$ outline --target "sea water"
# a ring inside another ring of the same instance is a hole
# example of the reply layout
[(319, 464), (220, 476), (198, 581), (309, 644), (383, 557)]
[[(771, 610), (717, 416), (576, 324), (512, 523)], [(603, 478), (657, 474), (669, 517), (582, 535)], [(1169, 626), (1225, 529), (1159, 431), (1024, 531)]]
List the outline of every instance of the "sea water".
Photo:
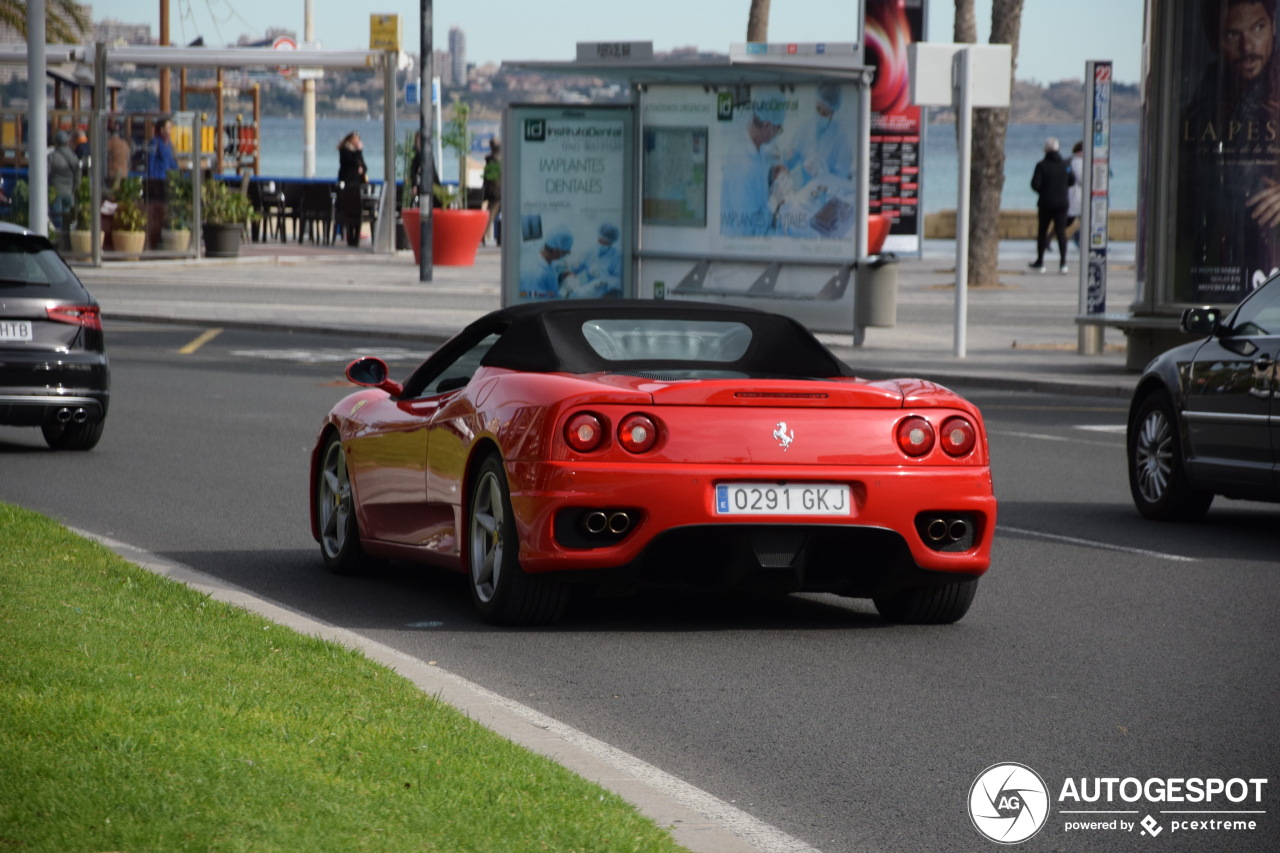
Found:
[[(1029, 185), (1036, 161), (1042, 159), (1045, 139), (1051, 135), (1059, 140), (1063, 157), (1069, 157), (1072, 145), (1083, 137), (1081, 124), (1011, 124), (1005, 142), (1006, 160), (1002, 207), (1007, 210), (1036, 208), (1036, 195)], [(926, 213), (957, 207), (957, 156), (954, 124), (928, 124), (923, 147), (922, 205)], [(316, 118), (316, 178), (337, 177), (338, 165), (338, 144), (349, 131), (360, 131), (364, 145), (364, 155), (371, 179), (380, 180), (384, 176), (383, 121), (379, 118)], [(266, 117), (262, 119), (261, 174), (276, 177), (302, 177), (303, 129), (301, 117)], [(1109, 205), (1114, 210), (1136, 210), (1138, 178), (1138, 124), (1112, 124), (1111, 137), (1111, 181)], [(456, 181), (458, 168), (456, 153), (445, 151), (440, 175), (444, 181)], [(396, 121), (397, 142), (403, 143), (419, 127), (416, 118)], [(497, 132), (497, 122), (473, 123), (473, 133), (490, 134)]]

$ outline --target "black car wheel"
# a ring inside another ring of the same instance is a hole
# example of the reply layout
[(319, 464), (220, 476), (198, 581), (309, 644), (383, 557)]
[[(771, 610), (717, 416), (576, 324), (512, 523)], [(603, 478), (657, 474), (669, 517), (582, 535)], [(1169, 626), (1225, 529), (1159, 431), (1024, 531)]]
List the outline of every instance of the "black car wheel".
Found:
[(1172, 403), (1166, 393), (1157, 391), (1143, 399), (1129, 428), (1127, 441), (1130, 489), (1136, 507), (1142, 515), (1152, 520), (1191, 521), (1204, 516), (1213, 500), (1214, 493), (1194, 488), (1186, 477), (1180, 437)]
[(95, 422), (56, 424), (46, 424), (41, 427), (44, 439), (50, 448), (56, 450), (87, 451), (98, 444), (104, 429), (105, 421), (100, 420)]
[(505, 472), (500, 457), (491, 454), (479, 465), (470, 489), (469, 536), (468, 561), (473, 602), (485, 621), (495, 624), (521, 625), (546, 624), (557, 621), (564, 613), (568, 600), (568, 588), (554, 581), (526, 573), (518, 563), (519, 541)]
[(344, 447), (338, 435), (331, 433), (322, 450), (314, 497), (316, 517), (318, 519), (322, 554), (325, 564), (333, 573), (342, 575), (355, 573), (365, 568), (372, 562), (365, 553), (361, 545)]
[(966, 614), (976, 594), (978, 579), (970, 579), (941, 585), (906, 589), (893, 595), (873, 599), (874, 605), (884, 619), (894, 622), (908, 624), (948, 624), (956, 622)]

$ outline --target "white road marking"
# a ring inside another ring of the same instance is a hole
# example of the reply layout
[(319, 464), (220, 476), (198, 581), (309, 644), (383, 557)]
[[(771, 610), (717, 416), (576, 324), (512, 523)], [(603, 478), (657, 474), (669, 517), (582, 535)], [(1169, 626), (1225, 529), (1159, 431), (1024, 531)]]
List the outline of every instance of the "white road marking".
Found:
[(1119, 447), (1115, 442), (1092, 441), (1068, 435), (1056, 435), (1016, 431), (997, 431), (989, 431), (989, 436), (999, 436), (1059, 442), (1064, 442), (1092, 446), (1112, 448)]
[(308, 363), (348, 363), (366, 355), (374, 355), (388, 362), (401, 361), (422, 362), (432, 352), (399, 348), (386, 348), (376, 351), (340, 349), (280, 349), (258, 349), (234, 350), (230, 352), (231, 356), (269, 360), (283, 360)]
[(1098, 541), (1047, 533), (997, 524), (997, 531), (1003, 531), (1043, 539), (1088, 547), (1114, 551), (1178, 562), (1198, 562), (1196, 558), (1112, 544)]

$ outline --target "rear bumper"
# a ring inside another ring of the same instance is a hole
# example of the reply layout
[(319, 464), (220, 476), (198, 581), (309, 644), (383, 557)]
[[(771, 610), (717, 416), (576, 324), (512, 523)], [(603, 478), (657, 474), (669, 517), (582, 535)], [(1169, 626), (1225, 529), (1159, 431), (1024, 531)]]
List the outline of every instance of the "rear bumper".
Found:
[[(909, 575), (921, 583), (921, 573), (949, 579), (980, 576), (988, 568), (997, 507), (987, 466), (938, 466), (910, 468), (858, 467), (715, 466), (693, 470), (683, 466), (629, 467), (550, 463), (509, 463), (513, 508), (519, 525), (521, 565), (530, 572), (624, 569), (647, 575), (686, 572), (676, 565), (689, 562), (689, 571), (738, 574), (777, 568), (796, 577), (799, 588), (862, 594), (861, 589), (891, 587)], [(724, 482), (847, 483), (854, 500), (849, 516), (726, 516), (715, 513), (715, 485)], [(565, 516), (582, 517), (583, 510), (626, 511), (632, 521), (622, 536), (606, 536), (598, 546), (573, 534)], [(973, 540), (945, 550), (927, 540), (918, 520), (938, 512), (971, 520)]]
[(97, 422), (105, 419), (109, 394), (105, 392), (93, 392), (89, 394), (0, 394), (0, 424), (15, 426), (39, 426), (63, 423)]

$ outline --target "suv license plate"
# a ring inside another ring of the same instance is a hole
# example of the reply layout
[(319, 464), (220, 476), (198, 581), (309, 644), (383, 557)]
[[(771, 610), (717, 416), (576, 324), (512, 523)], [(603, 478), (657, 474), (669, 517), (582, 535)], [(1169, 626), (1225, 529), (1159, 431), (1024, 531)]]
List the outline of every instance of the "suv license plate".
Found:
[(849, 485), (842, 484), (734, 483), (716, 485), (716, 514), (723, 515), (843, 516), (851, 515)]
[(27, 342), (32, 340), (32, 325), (30, 321), (24, 320), (0, 320), (0, 341), (16, 341)]

